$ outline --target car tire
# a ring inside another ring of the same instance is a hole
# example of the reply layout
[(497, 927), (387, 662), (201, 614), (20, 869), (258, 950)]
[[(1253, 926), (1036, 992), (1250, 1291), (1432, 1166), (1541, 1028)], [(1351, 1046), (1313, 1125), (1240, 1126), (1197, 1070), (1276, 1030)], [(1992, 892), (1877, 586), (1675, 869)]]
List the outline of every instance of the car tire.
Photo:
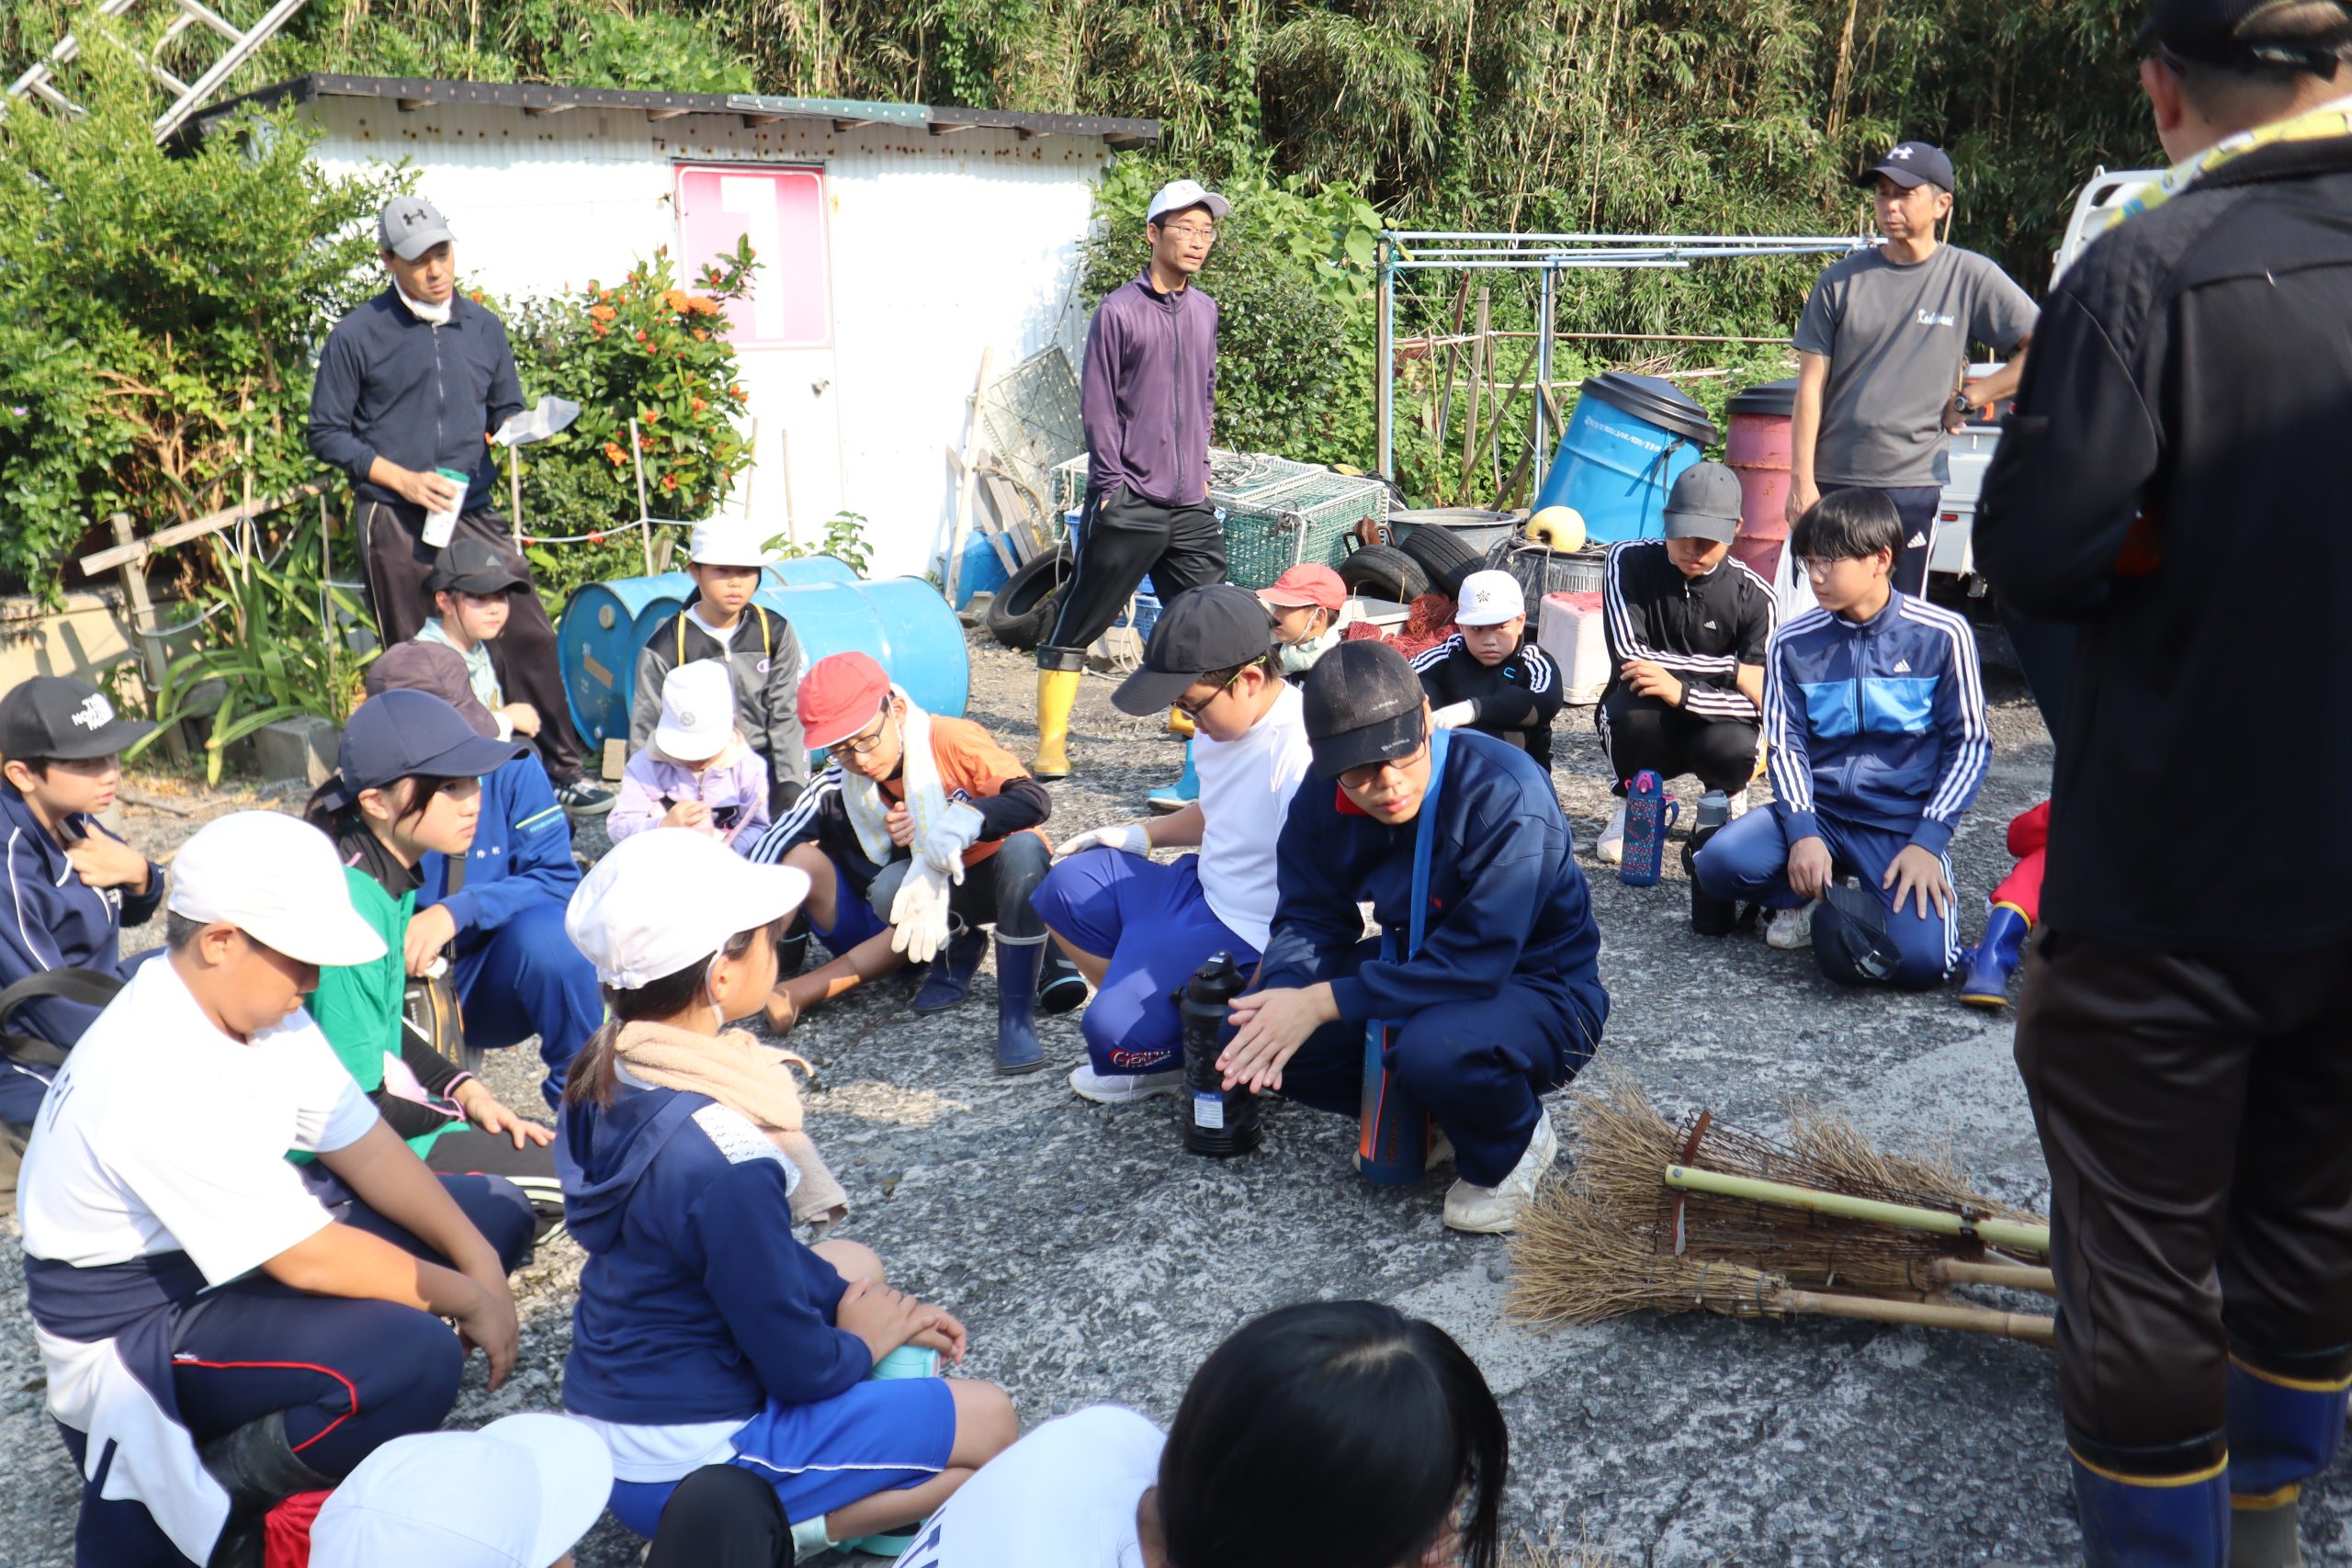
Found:
[(1400, 548), (1384, 546), (1372, 546), (1354, 550), (1336, 568), (1343, 584), (1354, 595), (1380, 598), (1405, 604), (1430, 591), (1430, 579), (1419, 562)]
[(1047, 634), (1063, 590), (1073, 570), (1073, 558), (1066, 547), (1038, 555), (1021, 566), (991, 597), (985, 617), (986, 627), (1001, 645), (1023, 651), (1035, 649)]

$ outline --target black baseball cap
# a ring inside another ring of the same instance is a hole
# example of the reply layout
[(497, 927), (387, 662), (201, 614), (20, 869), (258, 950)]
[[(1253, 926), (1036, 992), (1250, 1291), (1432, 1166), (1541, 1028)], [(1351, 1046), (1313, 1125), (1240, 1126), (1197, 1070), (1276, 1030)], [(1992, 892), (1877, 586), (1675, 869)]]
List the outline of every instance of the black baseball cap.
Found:
[(1884, 175), (1907, 189), (1928, 183), (1950, 194), (1956, 189), (1954, 172), (1949, 158), (1939, 148), (1923, 141), (1907, 141), (1897, 143), (1874, 165), (1857, 177), (1857, 183), (1867, 187), (1874, 186), (1877, 176)]
[(1323, 654), (1305, 684), (1303, 713), (1315, 775), (1328, 779), (1355, 767), (1409, 757), (1428, 737), (1421, 713), (1425, 699), (1424, 690), (1405, 657), (1383, 640), (1345, 640)]
[(424, 691), (395, 688), (370, 698), (353, 713), (345, 726), (337, 759), (341, 785), (328, 802), (338, 807), (351, 804), (362, 790), (382, 787), (404, 777), (479, 778), (531, 751), (527, 742), (503, 742), (482, 736), (452, 705)]
[(2154, 0), (2149, 16), (2135, 37), (2135, 46), (2143, 50), (2159, 49), (2181, 60), (2217, 65), (2277, 65), (2329, 76), (2352, 51), (2352, 8), (2338, 6), (2339, 22), (2332, 28), (2287, 35), (2265, 31), (2265, 14), (2280, 10), (2279, 0)]
[(453, 592), (485, 596), (528, 586), (526, 579), (509, 566), (498, 551), (484, 540), (460, 536), (441, 550), (427, 577), (425, 586), (428, 593)]
[(148, 722), (120, 718), (107, 696), (91, 682), (74, 677), (37, 676), (21, 682), (0, 699), (0, 757), (21, 760), (85, 761), (115, 755), (156, 728)]
[(1191, 589), (1176, 596), (1163, 609), (1146, 647), (1142, 663), (1113, 694), (1113, 704), (1121, 711), (1140, 717), (1168, 706), (1206, 673), (1230, 669), (1267, 656), (1271, 649), (1272, 623), (1264, 605), (1253, 592), (1227, 582)]

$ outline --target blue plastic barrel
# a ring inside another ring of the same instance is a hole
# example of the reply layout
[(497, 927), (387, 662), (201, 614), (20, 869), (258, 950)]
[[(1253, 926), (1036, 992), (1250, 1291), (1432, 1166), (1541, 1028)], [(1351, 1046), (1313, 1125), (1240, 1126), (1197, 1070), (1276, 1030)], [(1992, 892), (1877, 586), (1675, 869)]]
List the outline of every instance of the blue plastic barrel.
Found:
[[(834, 557), (812, 557), (772, 566), (754, 601), (789, 620), (808, 664), (837, 652), (859, 650), (875, 657), (925, 710), (956, 717), (965, 714), (969, 696), (969, 657), (961, 625), (934, 587), (918, 577), (864, 581)], [(638, 656), (656, 630), (681, 609), (695, 584), (684, 571), (585, 585), (575, 592), (563, 611), (558, 630), (560, 665), (574, 724), (593, 752), (612, 738), (627, 741)]]
[(955, 608), (960, 611), (979, 592), (996, 592), (1009, 579), (1009, 574), (988, 536), (976, 530), (966, 542), (957, 576), (957, 593)]
[(1661, 535), (1664, 501), (1675, 477), (1702, 459), (1704, 448), (1717, 441), (1716, 429), (1700, 406), (1664, 379), (1612, 371), (1587, 379), (1535, 506), (1567, 505), (1582, 513), (1589, 537), (1598, 543)]

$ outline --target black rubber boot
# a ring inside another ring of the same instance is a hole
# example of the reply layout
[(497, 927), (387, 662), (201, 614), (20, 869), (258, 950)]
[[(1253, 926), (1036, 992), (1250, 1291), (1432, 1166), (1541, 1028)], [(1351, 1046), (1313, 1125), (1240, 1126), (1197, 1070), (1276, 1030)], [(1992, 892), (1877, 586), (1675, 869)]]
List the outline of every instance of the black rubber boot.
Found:
[(1049, 936), (1039, 969), (1037, 990), (1037, 1004), (1044, 1012), (1057, 1015), (1069, 1012), (1084, 1004), (1088, 997), (1088, 986), (1073, 963)]
[(303, 1492), (332, 1490), (336, 1481), (313, 1470), (294, 1452), (286, 1434), (284, 1412), (273, 1412), (199, 1445), (198, 1455), (209, 1472), (230, 1494), (231, 1512), (208, 1562), (208, 1568), (263, 1568), (266, 1515), (278, 1504)]
[(806, 964), (813, 931), (805, 914), (796, 917), (786, 932), (777, 942), (778, 977), (780, 981), (792, 978), (801, 973)]
[(933, 959), (910, 1006), (918, 1016), (939, 1013), (961, 1005), (967, 998), (978, 967), (988, 949), (989, 938), (984, 931), (968, 929), (951, 938), (948, 946)]
[(1034, 1016), (1037, 972), (1049, 938), (1009, 939), (1000, 935), (995, 943), (999, 988), (999, 1032), (997, 1049), (997, 1070), (1006, 1075), (1031, 1073), (1045, 1066), (1045, 1054), (1035, 1030)]

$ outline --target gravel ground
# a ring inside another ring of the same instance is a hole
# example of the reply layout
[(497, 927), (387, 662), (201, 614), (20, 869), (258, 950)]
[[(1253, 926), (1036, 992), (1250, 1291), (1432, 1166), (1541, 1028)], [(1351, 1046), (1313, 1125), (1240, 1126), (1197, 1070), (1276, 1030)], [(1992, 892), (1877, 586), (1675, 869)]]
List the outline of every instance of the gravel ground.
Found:
[[(1514, 1437), (1510, 1524), (1531, 1540), (1584, 1540), (1646, 1568), (1724, 1564), (2051, 1564), (2078, 1561), (2048, 1350), (2009, 1342), (1810, 1319), (1783, 1325), (1647, 1316), (1547, 1335), (1505, 1325), (1506, 1244), (1442, 1231), (1436, 1178), (1420, 1190), (1374, 1190), (1351, 1173), (1349, 1123), (1278, 1104), (1261, 1153), (1226, 1164), (1184, 1156), (1167, 1100), (1113, 1110), (1076, 1100), (1056, 1071), (1010, 1081), (991, 1074), (992, 985), (944, 1019), (912, 1019), (902, 986), (887, 982), (803, 1025), (792, 1043), (819, 1065), (810, 1127), (853, 1195), (848, 1234), (877, 1248), (899, 1283), (956, 1309), (974, 1334), (967, 1373), (1007, 1385), (1028, 1423), (1092, 1402), (1123, 1401), (1165, 1421), (1200, 1358), (1244, 1317), (1301, 1297), (1373, 1296), (1442, 1324), (1473, 1352), (1505, 1406)], [(1984, 1187), (2040, 1207), (2047, 1183), (2009, 1055), (2009, 1022), (1963, 1010), (1951, 995), (1838, 994), (1818, 977), (1807, 954), (1772, 953), (1752, 932), (1714, 943), (1690, 934), (1679, 856), (1668, 854), (1666, 883), (1649, 890), (1594, 880), (1612, 1010), (1603, 1047), (1670, 1115), (1702, 1103), (1731, 1121), (1770, 1128), (1793, 1096), (1839, 1107), (1890, 1145), (1956, 1141)], [(42, 1409), (42, 1378), (23, 1313), (0, 1318), (1, 1563), (66, 1563), (77, 1484)], [(2006, 870), (2005, 823), (2046, 790), (2051, 748), (1996, 633), (1985, 634), (1996, 753), (1984, 792), (1951, 846), (1971, 940), (1987, 891)], [(1179, 767), (1179, 743), (1109, 708), (1109, 681), (1089, 678), (1075, 728), (1079, 775), (1056, 787), (1057, 833), (1125, 818)], [(518, 1376), (492, 1396), (475, 1359), (455, 1421), (556, 1405), (579, 1253), (567, 1240), (516, 1280), (525, 1332)], [(1033, 735), (1034, 671), (1025, 660), (975, 639), (972, 714), (1020, 750)], [(1608, 798), (1588, 709), (1564, 716), (1555, 784), (1587, 854)], [(136, 792), (178, 808), (128, 807), (125, 827), (150, 852), (166, 852), (230, 797), (141, 779)], [(2306, 1546), (2322, 1562), (2352, 1549), (2352, 1495), (2325, 1483), (2306, 1493)], [(638, 1546), (609, 1519), (579, 1553), (582, 1568), (635, 1563)], [(492, 1079), (512, 1104), (534, 1104), (527, 1052), (504, 1053)], [(1055, 1062), (1074, 1065), (1083, 1049), (1074, 1014), (1043, 1025)], [(0, 1293), (19, 1300), (16, 1249), (0, 1256)]]

